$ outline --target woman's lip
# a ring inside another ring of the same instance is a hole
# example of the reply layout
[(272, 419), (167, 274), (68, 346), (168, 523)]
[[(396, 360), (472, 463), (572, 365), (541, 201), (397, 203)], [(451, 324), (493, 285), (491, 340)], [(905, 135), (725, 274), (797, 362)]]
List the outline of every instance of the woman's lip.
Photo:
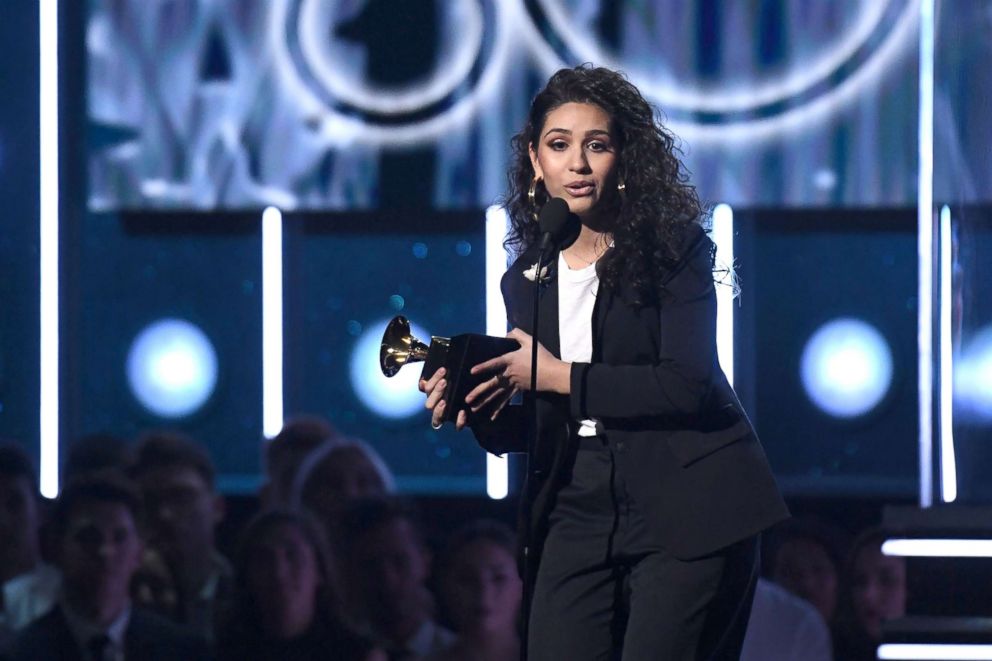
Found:
[(581, 183), (571, 184), (565, 186), (565, 189), (574, 196), (584, 196), (589, 194), (594, 190), (594, 185), (590, 182), (585, 182)]

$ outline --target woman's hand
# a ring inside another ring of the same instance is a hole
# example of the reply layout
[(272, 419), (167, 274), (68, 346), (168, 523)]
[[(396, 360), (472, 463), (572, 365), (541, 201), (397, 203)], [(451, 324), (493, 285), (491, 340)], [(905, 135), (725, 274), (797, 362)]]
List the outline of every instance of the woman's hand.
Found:
[[(519, 349), (476, 365), (471, 370), (471, 374), (493, 373), (493, 377), (485, 381), (470, 392), (466, 397), (466, 401), (474, 412), (496, 401), (495, 418), (498, 413), (518, 391), (530, 390), (531, 368), (532, 337), (518, 328), (508, 332), (507, 337), (516, 340), (520, 345)], [(537, 349), (538, 360), (537, 390), (568, 394), (570, 390), (570, 364), (557, 359), (538, 342)]]
[[(445, 411), (446, 402), (442, 399), (448, 383), (445, 377), (446, 371), (442, 366), (427, 380), (421, 379), (418, 384), (421, 391), (428, 395), (424, 406), (432, 412), (431, 424), (434, 429), (440, 429)], [(467, 423), (467, 413), (464, 409), (457, 413), (455, 421), (457, 431), (463, 429)]]

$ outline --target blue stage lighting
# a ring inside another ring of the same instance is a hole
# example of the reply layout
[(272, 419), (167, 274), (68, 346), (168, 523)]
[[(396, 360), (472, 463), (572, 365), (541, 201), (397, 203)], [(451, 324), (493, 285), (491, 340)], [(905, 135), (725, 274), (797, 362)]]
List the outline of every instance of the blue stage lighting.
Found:
[(893, 368), (891, 350), (882, 335), (871, 324), (852, 318), (838, 318), (826, 323), (817, 330), (806, 343), (801, 357), (801, 379), (807, 394), (816, 406), (830, 415), (841, 418), (853, 418), (867, 413), (881, 401), (890, 388)]
[(154, 322), (141, 331), (132, 344), (128, 355), (126, 368), (129, 385), (134, 395), (145, 408), (161, 417), (176, 418), (188, 415), (200, 408), (213, 393), (217, 380), (217, 360), (216, 353), (209, 339), (197, 326), (181, 319), (167, 318)]
[(960, 414), (963, 419), (986, 422), (992, 422), (992, 324), (978, 331), (965, 346), (956, 362), (954, 379), (956, 412)]
[[(378, 322), (366, 325), (364, 331), (356, 342), (352, 355), (350, 366), (350, 375), (353, 389), (362, 403), (377, 415), (394, 419), (406, 418), (424, 410), (424, 395), (419, 391), (417, 386), (422, 367), (420, 363), (404, 367), (393, 378), (383, 375), (379, 366), (379, 355), (383, 334), (389, 321), (385, 319)], [(411, 324), (411, 331), (416, 338), (429, 343), (430, 335), (416, 325)]]

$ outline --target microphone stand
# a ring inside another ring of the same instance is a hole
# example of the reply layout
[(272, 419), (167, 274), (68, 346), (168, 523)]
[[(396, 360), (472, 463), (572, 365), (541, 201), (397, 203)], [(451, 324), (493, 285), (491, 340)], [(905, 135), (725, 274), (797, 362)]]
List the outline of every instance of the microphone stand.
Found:
[(536, 463), (533, 459), (538, 430), (537, 386), (537, 362), (538, 354), (540, 289), (542, 269), (550, 251), (554, 246), (550, 236), (546, 234), (541, 243), (537, 265), (535, 269), (533, 307), (530, 389), (533, 405), (531, 424), (532, 432), (527, 438), (526, 467), (526, 487), (521, 505), (522, 516), (524, 521), (523, 531), (522, 604), (522, 637), (520, 651), (520, 661), (527, 661), (527, 645), (529, 633), (529, 615), (535, 580), (531, 570), (533, 565), (532, 550), (532, 506), (530, 490), (536, 485), (537, 476)]

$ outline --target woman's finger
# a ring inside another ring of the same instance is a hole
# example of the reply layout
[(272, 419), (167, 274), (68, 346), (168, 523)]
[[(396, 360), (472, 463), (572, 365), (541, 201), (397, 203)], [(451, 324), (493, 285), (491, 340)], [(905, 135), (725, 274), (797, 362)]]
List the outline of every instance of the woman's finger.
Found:
[(429, 392), (436, 386), (437, 382), (445, 376), (445, 370), (443, 367), (436, 370), (432, 376), (428, 380), (421, 379), (418, 384), (421, 391), (424, 392)]
[(471, 406), (477, 399), (486, 397), (493, 388), (499, 387), (496, 377), (492, 377), (483, 381), (469, 392), (465, 397), (465, 404)]
[(506, 387), (499, 383), (498, 377), (492, 380), (493, 385), (484, 396), (484, 397), (481, 401), (475, 400), (471, 406), (472, 411), (476, 412), (485, 407), (494, 400), (502, 396), (506, 392)]
[(456, 430), (460, 430), (464, 429), (467, 424), (467, 414), (465, 410), (461, 410), (458, 414), (456, 420)]
[(503, 355), (475, 365), (470, 370), (471, 374), (477, 374), (491, 371), (502, 370), (508, 363), (507, 355)]
[(445, 403), (442, 399), (434, 408), (432, 414), (431, 422), (434, 429), (439, 429), (442, 423), (445, 407)]
[(495, 409), (490, 418), (491, 420), (495, 421), (498, 416), (501, 412), (516, 395), (520, 390), (514, 386), (506, 395)]
[(442, 400), (447, 386), (446, 380), (442, 379), (435, 384), (432, 390), (428, 390), (428, 396), (425, 402), (425, 408), (432, 409)]

